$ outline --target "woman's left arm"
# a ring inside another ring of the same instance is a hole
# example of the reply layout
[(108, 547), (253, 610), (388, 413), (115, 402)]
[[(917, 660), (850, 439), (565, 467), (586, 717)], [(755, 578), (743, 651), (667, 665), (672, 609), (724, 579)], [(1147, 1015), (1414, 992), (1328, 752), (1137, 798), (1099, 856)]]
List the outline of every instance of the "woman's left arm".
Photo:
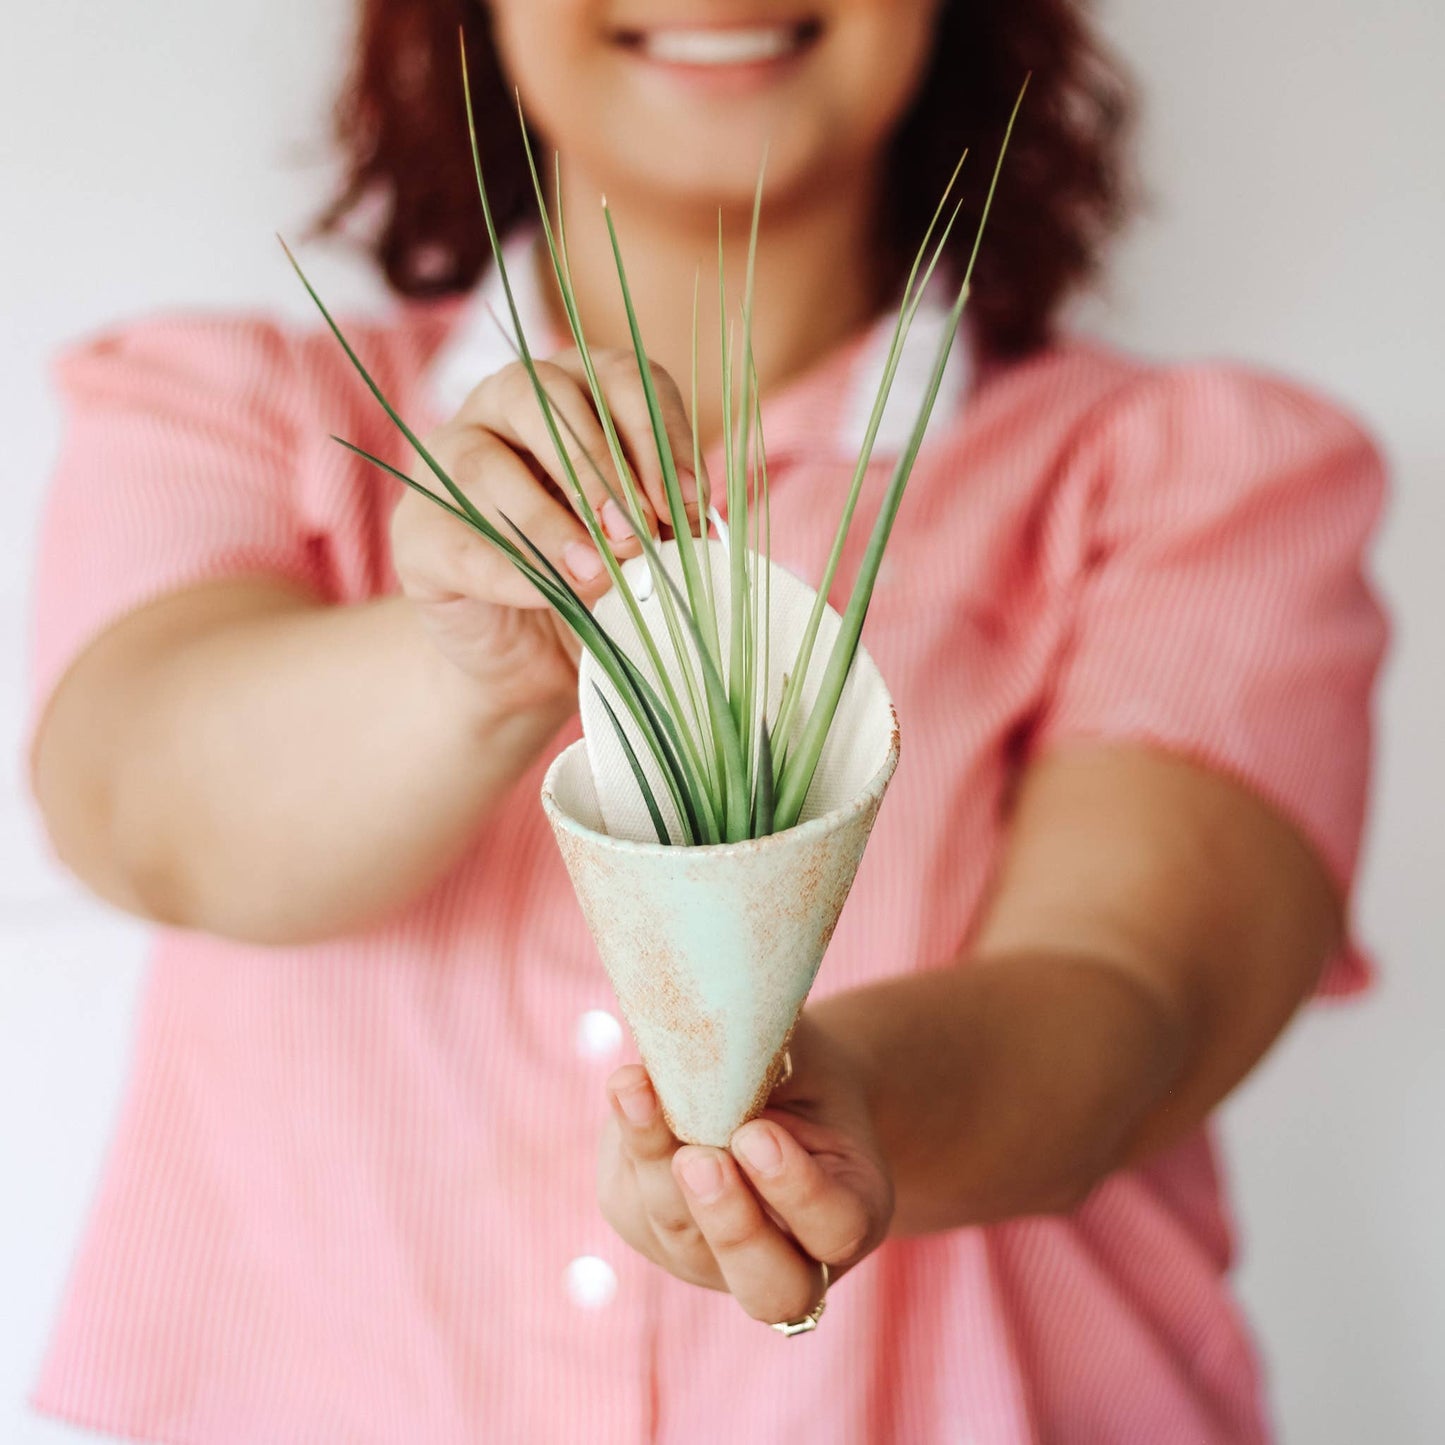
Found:
[(1022, 777), (1000, 873), (979, 933), (958, 965), (900, 977), (819, 1001), (806, 1010), (811, 1023), (854, 1055), (862, 1068), (870, 1116), (897, 1195), (891, 1233), (910, 1234), (1070, 1208), (1108, 1173), (1170, 1143), (1197, 1125), (1259, 1059), (1309, 992), (1342, 935), (1341, 905), (1323, 865), (1294, 829), (1248, 790), (1181, 758), (1139, 747), (1075, 742), (1038, 759)]
[(760, 1117), (739, 1128), (727, 1150), (680, 1144), (663, 1123), (645, 1070), (627, 1065), (608, 1081), (615, 1102), (598, 1159), (602, 1211), (625, 1241), (683, 1280), (732, 1293), (753, 1317), (772, 1323), (805, 1315), (819, 1297), (819, 1259), (838, 1277), (890, 1235), (918, 1234), (1073, 1207), (1106, 1175), (1175, 1140), (1199, 1123), (1263, 1053), (1313, 986), (1342, 934), (1341, 907), (1324, 866), (1289, 824), (1242, 786), (1161, 750), (1076, 741), (1055, 747), (1022, 775), (998, 879), (978, 937), (956, 964), (888, 979), (808, 1004), (792, 1040), (793, 1074)]

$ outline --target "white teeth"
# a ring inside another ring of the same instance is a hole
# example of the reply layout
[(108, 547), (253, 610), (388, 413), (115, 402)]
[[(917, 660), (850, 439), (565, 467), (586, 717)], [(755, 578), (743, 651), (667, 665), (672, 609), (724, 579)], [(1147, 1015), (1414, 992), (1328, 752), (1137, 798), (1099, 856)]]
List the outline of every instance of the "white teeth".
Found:
[(798, 46), (797, 31), (786, 27), (747, 29), (666, 30), (648, 31), (642, 38), (642, 51), (651, 58), (666, 63), (714, 66), (738, 65), (770, 61), (787, 54)]

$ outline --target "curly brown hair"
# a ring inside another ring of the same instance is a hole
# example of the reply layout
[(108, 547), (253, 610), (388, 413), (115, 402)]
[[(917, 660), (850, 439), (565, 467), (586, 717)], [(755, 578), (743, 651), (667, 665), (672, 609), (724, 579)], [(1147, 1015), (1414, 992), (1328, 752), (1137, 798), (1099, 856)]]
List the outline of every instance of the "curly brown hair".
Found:
[[(912, 253), (962, 148), (980, 157), (994, 154), (1022, 75), (1033, 75), (1010, 147), (1006, 175), (1007, 204), (994, 207), (989, 238), (977, 263), (970, 308), (979, 341), (998, 357), (1018, 357), (1045, 343), (1063, 299), (1096, 274), (1104, 244), (1129, 215), (1135, 194), (1125, 148), (1134, 108), (1128, 80), (1087, 24), (1084, 0), (947, 0), (941, 11), (931, 67), (891, 146), (888, 241), (900, 256)], [(395, 292), (420, 299), (470, 290), (489, 259), (466, 139), (457, 35), (463, 31), (478, 130), (486, 146), (488, 191), (502, 232), (531, 216), (535, 203), (520, 141), (511, 88), (502, 73), (487, 9), (473, 0), (363, 0), (355, 60), (333, 119), (345, 169), (341, 189), (317, 221), (318, 233), (337, 232), (365, 200), (378, 210), (366, 244)], [(980, 213), (990, 166), (966, 166), (961, 178), (964, 222)], [(971, 244), (972, 226), (960, 223), (950, 244), (957, 265)]]

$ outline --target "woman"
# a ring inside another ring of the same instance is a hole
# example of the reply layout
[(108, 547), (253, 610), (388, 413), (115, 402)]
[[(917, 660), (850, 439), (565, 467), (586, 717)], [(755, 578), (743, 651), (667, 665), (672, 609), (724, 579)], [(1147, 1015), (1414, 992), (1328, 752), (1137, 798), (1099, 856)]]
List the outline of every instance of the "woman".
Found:
[[(530, 337), (552, 336), (547, 384), (591, 445), (597, 431), (538, 260), (512, 127), (511, 84), (561, 169), (583, 323), (600, 348), (628, 341), (594, 199), (610, 197), (673, 430), (685, 436), (693, 277), (722, 215), (735, 278), (759, 154), (770, 145), (755, 329), (779, 561), (816, 578), (853, 460), (901, 267), (961, 147), (989, 156), (1023, 72), (1034, 77), (976, 277), (973, 303), (900, 516), (864, 635), (903, 716), (905, 755), (792, 1050), (793, 1076), (724, 1150), (677, 1146), (622, 1031), (536, 798), (541, 771), (576, 732), (574, 646), (534, 595), (464, 527), (330, 444), (329, 431), (401, 460), (393, 436), (328, 336), (255, 318), (163, 318), (91, 338), (61, 360), (69, 430), (47, 509), (36, 609), (31, 778), (57, 856), (102, 897), (159, 925), (130, 1094), (36, 1399), (42, 1409), (119, 1435), (165, 1441), (623, 1441), (1234, 1442), (1268, 1438), (1254, 1352), (1227, 1283), (1232, 1237), (1205, 1121), (1312, 991), (1352, 992), (1368, 977), (1347, 925), (1383, 623), (1360, 569), (1381, 496), (1380, 460), (1350, 419), (1293, 385), (1231, 366), (1153, 366), (1059, 334), (1055, 317), (1120, 216), (1123, 93), (1070, 3), (817, 0), (805, 13), (785, 6), (496, 0), (463, 10), (487, 157)], [(369, 0), (343, 132), (353, 179), (329, 223), (380, 193), (375, 255), (405, 302), (387, 324), (350, 329), (383, 385), (481, 506), (517, 519), (591, 599), (605, 587), (522, 378), (493, 331), (447, 0)], [(603, 381), (654, 503), (634, 370), (612, 356)], [(711, 474), (720, 466), (717, 367), (704, 353), (698, 417)], [(900, 437), (886, 419), (863, 506), (876, 501)], [(969, 162), (966, 235), (987, 173)], [(765, 1325), (818, 1323), (797, 1343)]]

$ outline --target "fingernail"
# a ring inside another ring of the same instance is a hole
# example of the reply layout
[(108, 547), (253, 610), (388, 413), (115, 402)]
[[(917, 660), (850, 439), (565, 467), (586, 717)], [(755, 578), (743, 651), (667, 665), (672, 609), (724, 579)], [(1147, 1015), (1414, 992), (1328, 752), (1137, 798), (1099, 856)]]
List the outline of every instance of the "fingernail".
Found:
[(626, 541), (634, 535), (634, 530), (630, 522), (616, 502), (609, 498), (602, 507), (601, 515), (604, 529), (609, 537), (615, 541)]
[(687, 1158), (680, 1168), (689, 1191), (704, 1204), (717, 1200), (723, 1189), (723, 1177), (721, 1169), (715, 1157), (706, 1153), (698, 1153)]
[(679, 488), (685, 501), (690, 503), (696, 501), (698, 497), (698, 491), (696, 477), (690, 469), (684, 468), (678, 468), (678, 475)]
[(563, 560), (570, 572), (582, 582), (591, 582), (600, 574), (603, 568), (603, 563), (597, 551), (588, 544), (574, 541), (565, 546), (563, 552)]
[(779, 1172), (783, 1163), (782, 1151), (771, 1131), (763, 1126), (741, 1132), (737, 1142), (738, 1149), (747, 1163), (761, 1174), (769, 1177)]
[(632, 1089), (617, 1095), (618, 1101), (629, 1122), (636, 1127), (645, 1127), (652, 1122), (655, 1112), (655, 1103), (651, 1088), (645, 1083)]

